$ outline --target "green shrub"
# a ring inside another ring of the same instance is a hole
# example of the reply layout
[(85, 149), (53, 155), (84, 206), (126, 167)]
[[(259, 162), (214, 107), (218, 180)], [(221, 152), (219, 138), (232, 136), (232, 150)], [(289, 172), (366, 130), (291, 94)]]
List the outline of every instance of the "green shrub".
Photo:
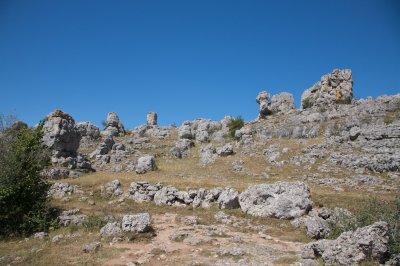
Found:
[(310, 98), (306, 98), (302, 100), (302, 105), (303, 109), (306, 109), (312, 107), (313, 104), (311, 99)]
[(46, 231), (49, 227), (54, 225), (54, 221), (53, 217), (56, 216), (56, 210), (50, 207), (47, 196), (49, 185), (40, 175), (40, 171), (46, 166), (49, 160), (49, 155), (48, 151), (42, 143), (42, 122), (37, 128), (30, 128), (19, 122), (16, 126), (6, 127), (0, 128), (0, 237), (11, 235), (28, 235), (37, 231)]
[(244, 120), (240, 117), (242, 116), (237, 116), (237, 117), (231, 120), (227, 125), (229, 129), (230, 135), (233, 138), (235, 138), (235, 134), (236, 130), (237, 130), (241, 129), (244, 125)]
[(359, 211), (355, 213), (355, 220), (341, 221), (341, 223), (345, 226), (341, 227), (337, 227), (333, 228), (333, 232), (330, 237), (333, 239), (340, 235), (344, 231), (354, 230), (358, 227), (362, 227), (370, 225), (378, 221), (385, 221), (388, 225), (388, 233), (389, 237), (388, 248), (388, 256), (394, 255), (400, 253), (400, 197), (397, 197), (395, 201), (391, 202), (381, 201), (376, 198), (370, 199)]
[(85, 231), (90, 232), (99, 231), (106, 223), (103, 219), (98, 216), (90, 215), (88, 218), (82, 225)]

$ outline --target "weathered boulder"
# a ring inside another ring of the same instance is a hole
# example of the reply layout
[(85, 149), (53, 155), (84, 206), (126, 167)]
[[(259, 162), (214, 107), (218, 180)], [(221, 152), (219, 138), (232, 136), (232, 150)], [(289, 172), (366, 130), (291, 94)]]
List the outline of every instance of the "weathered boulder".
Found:
[(175, 144), (175, 146), (171, 149), (171, 153), (174, 157), (179, 158), (184, 158), (188, 156), (192, 147), (194, 147), (194, 143), (192, 140), (186, 139), (179, 139)]
[(143, 174), (149, 171), (153, 171), (157, 169), (157, 168), (154, 155), (146, 155), (139, 158), (138, 159), (135, 171), (139, 174)]
[(158, 118), (157, 113), (153, 112), (149, 112), (147, 115), (147, 119), (146, 122), (147, 126), (156, 126), (158, 124), (157, 120)]
[(78, 148), (81, 137), (79, 132), (75, 124), (75, 120), (68, 114), (60, 110), (56, 110), (46, 116), (46, 122), (43, 127), (43, 133), (44, 131), (43, 140), (44, 144), (50, 148), (54, 151), (68, 155), (75, 155)]
[(239, 192), (232, 188), (225, 189), (227, 190), (222, 191), (218, 198), (217, 203), (218, 201), (218, 207), (221, 209), (233, 209), (240, 208), (239, 201)]
[(352, 102), (353, 96), (353, 88), (352, 71), (349, 69), (336, 69), (331, 73), (323, 76), (320, 81), (316, 83), (310, 88), (303, 92), (301, 99), (302, 103), (302, 108), (305, 109), (315, 105), (319, 106), (323, 106), (335, 104), (348, 104)]
[(199, 151), (200, 161), (201, 165), (205, 166), (206, 165), (213, 163), (214, 163), (215, 160), (217, 156), (216, 151), (216, 149), (214, 145), (210, 143), (202, 146)]
[(179, 139), (193, 139), (195, 138), (195, 134), (192, 132), (191, 123), (189, 121), (185, 121), (181, 126), (179, 129), (178, 133)]
[(315, 259), (321, 256), (326, 266), (327, 265), (357, 265), (366, 260), (374, 260), (382, 262), (388, 250), (387, 246), (388, 242), (388, 228), (386, 222), (378, 222), (365, 227), (359, 228), (354, 231), (343, 232), (336, 240), (321, 240), (305, 245), (302, 255), (303, 259)]
[(256, 101), (259, 105), (259, 112), (258, 119), (265, 119), (267, 115), (271, 114), (270, 105), (270, 95), (268, 92), (264, 91), (263, 91), (259, 93), (256, 98)]
[(149, 213), (138, 213), (140, 214), (128, 215), (123, 216), (122, 223), (122, 230), (125, 232), (135, 232), (139, 233), (148, 232), (151, 228), (151, 217)]
[(81, 136), (81, 137), (86, 138), (90, 140), (95, 140), (99, 138), (100, 136), (100, 131), (98, 127), (92, 123), (90, 122), (84, 121), (86, 122), (81, 122), (77, 123), (76, 127), (79, 132)]
[(106, 198), (109, 198), (113, 196), (119, 196), (123, 194), (121, 183), (118, 179), (117, 179), (103, 185), (100, 187), (101, 191), (101, 195)]
[(108, 222), (107, 224), (100, 229), (100, 237), (106, 237), (120, 234), (122, 232), (121, 227), (121, 223), (117, 222)]
[(220, 147), (216, 149), (216, 153), (220, 156), (228, 156), (233, 154), (234, 153), (233, 149), (233, 145), (230, 143), (227, 144), (222, 147)]
[(71, 195), (77, 191), (77, 186), (75, 185), (71, 185), (67, 183), (54, 183), (50, 188), (48, 192), (48, 195), (56, 199), (60, 199), (66, 196), (70, 196)]
[(106, 123), (106, 127), (102, 133), (105, 135), (116, 136), (124, 136), (126, 133), (124, 126), (120, 120), (118, 116), (115, 112), (109, 112), (107, 116), (107, 118), (105, 122)]
[(304, 182), (295, 182), (291, 183), (285, 182), (278, 182), (271, 184), (262, 184), (249, 187), (248, 189), (240, 194), (239, 199), (240, 206), (243, 211), (253, 216), (268, 217), (273, 217), (281, 219), (291, 219), (308, 213), (312, 206), (311, 196), (309, 187)]
[(292, 94), (285, 92), (278, 94), (272, 96), (270, 109), (272, 113), (278, 113), (276, 112), (287, 113), (296, 109), (294, 99)]

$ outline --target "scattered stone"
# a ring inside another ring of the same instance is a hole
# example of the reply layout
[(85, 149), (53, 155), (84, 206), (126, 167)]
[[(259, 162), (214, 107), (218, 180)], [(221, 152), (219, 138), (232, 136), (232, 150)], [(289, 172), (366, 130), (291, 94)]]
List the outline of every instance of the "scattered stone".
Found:
[(59, 234), (57, 235), (52, 238), (52, 242), (55, 243), (60, 241), (65, 237), (61, 234)]
[(46, 232), (38, 232), (34, 234), (34, 238), (43, 239), (46, 237), (48, 237), (48, 233)]
[(84, 244), (82, 249), (84, 253), (89, 253), (93, 252), (96, 253), (101, 247), (101, 243), (99, 242), (93, 242), (95, 243), (85, 244)]
[(117, 222), (108, 222), (107, 224), (100, 229), (100, 237), (107, 237), (117, 235), (121, 233), (122, 232), (121, 227), (121, 223)]
[(233, 145), (229, 143), (223, 146), (224, 147), (218, 148), (216, 149), (216, 153), (220, 156), (228, 156), (233, 154), (234, 153), (233, 149)]
[(199, 222), (199, 218), (196, 216), (185, 216), (180, 219), (180, 220), (182, 224), (190, 226), (197, 225)]
[(82, 214), (78, 214), (80, 213), (80, 210), (78, 209), (72, 209), (70, 210), (64, 211), (59, 217), (58, 215), (59, 224), (62, 226), (76, 225), (80, 225), (87, 220), (87, 216)]
[(105, 184), (106, 185), (101, 186), (101, 193), (103, 197), (108, 198), (112, 197), (113, 196), (117, 196), (115, 197), (122, 195), (123, 193), (120, 181), (117, 179), (110, 182)]

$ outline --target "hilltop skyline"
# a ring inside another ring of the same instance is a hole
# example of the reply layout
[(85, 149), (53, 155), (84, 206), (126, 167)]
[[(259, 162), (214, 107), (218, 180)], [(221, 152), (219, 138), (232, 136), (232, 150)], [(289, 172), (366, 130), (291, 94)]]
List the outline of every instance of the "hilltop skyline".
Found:
[(157, 111), (160, 125), (177, 124), (200, 117), (218, 120), (227, 115), (241, 115), (246, 121), (257, 118), (258, 108), (255, 98), (260, 91), (265, 90), (272, 94), (283, 92), (292, 93), (299, 109), (301, 94), (326, 74), (337, 68), (349, 68), (353, 70), (354, 94), (356, 98), (376, 97), (383, 94), (392, 95), (400, 92), (400, 30), (399, 3), (395, 1), (336, 1), (334, 7), (330, 1), (254, 1), (250, 2), (212, 1), (193, 2), (181, 1), (153, 1), (149, 2), (121, 1), (114, 3), (107, 1), (54, 1), (41, 0), (34, 3), (26, 1), (1, 1), (0, 7), (0, 114), (15, 113), (19, 119), (33, 125), (50, 112), (60, 108), (70, 114), (78, 121), (91, 121), (99, 126), (110, 111), (115, 111), (128, 129), (146, 122), (146, 112)]

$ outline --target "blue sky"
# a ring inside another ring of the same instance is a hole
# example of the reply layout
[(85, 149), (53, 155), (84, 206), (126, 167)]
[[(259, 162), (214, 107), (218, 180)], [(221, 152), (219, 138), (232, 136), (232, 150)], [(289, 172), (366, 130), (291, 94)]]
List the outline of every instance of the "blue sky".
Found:
[(159, 124), (166, 125), (200, 117), (218, 119), (229, 114), (251, 120), (257, 116), (258, 107), (254, 99), (259, 91), (266, 90), (273, 94), (285, 91), (292, 93), (299, 107), (301, 93), (321, 77), (336, 68), (352, 68), (355, 96), (359, 98), (400, 93), (400, 1), (393, 0), (359, 1), (339, 0), (335, 1), (315, 0), (239, 1), (211, 0), (160, 1), (44, 0), (0, 0), (0, 113), (5, 114), (12, 112), (32, 126), (48, 113), (58, 108), (70, 113), (77, 121), (91, 121), (99, 125), (109, 111), (116, 111), (127, 128), (145, 123), (147, 111), (158, 112)]

